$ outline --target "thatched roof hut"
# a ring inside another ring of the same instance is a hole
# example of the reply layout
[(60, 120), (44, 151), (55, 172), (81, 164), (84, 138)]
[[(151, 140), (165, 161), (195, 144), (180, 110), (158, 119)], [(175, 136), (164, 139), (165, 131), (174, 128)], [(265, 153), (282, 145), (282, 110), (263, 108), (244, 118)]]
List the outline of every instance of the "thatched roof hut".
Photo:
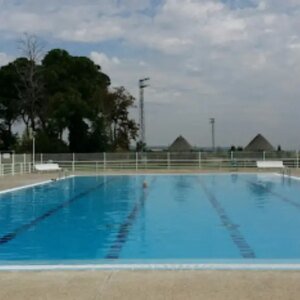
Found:
[(175, 139), (175, 140), (169, 148), (169, 151), (172, 152), (187, 152), (192, 151), (193, 147), (189, 144), (185, 138), (180, 135), (180, 136)]
[(271, 145), (267, 139), (260, 134), (259, 134), (245, 147), (244, 151), (273, 151), (275, 150), (273, 146)]

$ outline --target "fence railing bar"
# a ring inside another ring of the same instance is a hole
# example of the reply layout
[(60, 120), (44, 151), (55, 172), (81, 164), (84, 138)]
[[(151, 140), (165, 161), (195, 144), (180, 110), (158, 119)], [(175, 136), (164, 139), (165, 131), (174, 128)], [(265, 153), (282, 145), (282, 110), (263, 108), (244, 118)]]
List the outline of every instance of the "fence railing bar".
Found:
[[(300, 164), (299, 151), (287, 152), (280, 153), (276, 152), (247, 153), (243, 152), (212, 153), (202, 152), (180, 153), (165, 152), (159, 153), (115, 153), (69, 154), (45, 154), (41, 153), (36, 155), (39, 159), (40, 163), (54, 162), (74, 173), (78, 171), (88, 171), (99, 172), (107, 170), (123, 170), (128, 169), (132, 170), (163, 169), (197, 169), (204, 168), (211, 169), (216, 168), (220, 169), (225, 168), (229, 169), (242, 168), (255, 168), (257, 160), (282, 160), (287, 167), (294, 168), (299, 168)], [(0, 176), (31, 173), (33, 170), (32, 156), (24, 154), (12, 154), (10, 160), (0, 154)]]

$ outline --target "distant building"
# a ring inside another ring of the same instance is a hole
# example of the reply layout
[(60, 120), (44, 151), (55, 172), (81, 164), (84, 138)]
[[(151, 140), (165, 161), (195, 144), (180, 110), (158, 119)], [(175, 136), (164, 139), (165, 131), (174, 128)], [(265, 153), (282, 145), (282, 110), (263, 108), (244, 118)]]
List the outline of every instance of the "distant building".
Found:
[(268, 140), (260, 134), (259, 134), (245, 147), (244, 151), (275, 151), (274, 147), (270, 144)]
[(180, 135), (179, 138), (178, 136), (169, 148), (169, 151), (172, 152), (189, 152), (193, 150), (193, 147), (189, 144), (185, 138)]

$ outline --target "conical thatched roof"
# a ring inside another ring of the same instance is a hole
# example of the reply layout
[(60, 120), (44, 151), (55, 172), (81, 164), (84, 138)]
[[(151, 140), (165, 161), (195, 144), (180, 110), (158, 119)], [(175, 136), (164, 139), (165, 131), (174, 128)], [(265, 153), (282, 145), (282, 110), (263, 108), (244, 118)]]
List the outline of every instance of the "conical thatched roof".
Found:
[(180, 136), (175, 139), (175, 140), (169, 148), (169, 151), (172, 152), (188, 152), (192, 150), (192, 146), (188, 143), (186, 139), (180, 135)]
[(269, 141), (260, 134), (259, 134), (245, 147), (244, 151), (274, 151), (274, 150), (273, 146), (269, 143)]

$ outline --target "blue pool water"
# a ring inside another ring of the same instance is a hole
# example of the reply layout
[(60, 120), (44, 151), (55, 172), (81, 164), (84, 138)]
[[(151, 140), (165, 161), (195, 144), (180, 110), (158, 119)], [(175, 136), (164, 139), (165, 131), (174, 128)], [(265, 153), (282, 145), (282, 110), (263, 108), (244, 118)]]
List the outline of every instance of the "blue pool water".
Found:
[[(300, 240), (299, 236), (300, 224), (300, 181), (292, 179), (285, 179), (275, 174), (213, 174), (208, 175), (153, 175), (76, 177), (7, 193), (0, 195), (0, 261), (5, 262), (28, 261), (28, 262), (51, 261), (125, 260), (210, 259), (250, 260), (255, 259), (300, 259)], [(148, 188), (143, 188), (143, 181), (147, 182)]]

